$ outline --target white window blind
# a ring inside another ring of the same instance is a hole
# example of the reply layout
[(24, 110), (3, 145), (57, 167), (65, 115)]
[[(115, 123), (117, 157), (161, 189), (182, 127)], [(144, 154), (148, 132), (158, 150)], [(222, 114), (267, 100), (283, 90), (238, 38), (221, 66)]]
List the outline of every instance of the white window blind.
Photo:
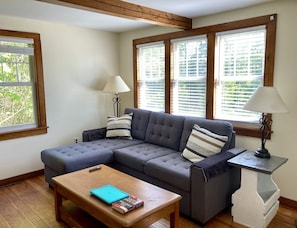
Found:
[(137, 85), (138, 91), (138, 107), (144, 109), (155, 111), (165, 111), (165, 48), (163, 43), (156, 43), (148, 45), (136, 47), (138, 48), (138, 66)]
[(255, 122), (259, 120), (259, 113), (250, 112), (242, 110), (242, 108), (258, 87), (263, 85), (265, 57), (265, 48), (266, 32), (265, 28), (258, 28), (258, 27), (253, 30), (228, 32), (227, 34), (217, 34), (218, 43), (216, 61), (216, 86), (215, 100), (216, 102), (214, 118), (219, 119), (234, 120), (248, 122)]
[(206, 85), (207, 63), (207, 41), (206, 36), (201, 36), (199, 37), (195, 37), (184, 39), (173, 40), (173, 60), (172, 91), (172, 114), (205, 117), (206, 103)]

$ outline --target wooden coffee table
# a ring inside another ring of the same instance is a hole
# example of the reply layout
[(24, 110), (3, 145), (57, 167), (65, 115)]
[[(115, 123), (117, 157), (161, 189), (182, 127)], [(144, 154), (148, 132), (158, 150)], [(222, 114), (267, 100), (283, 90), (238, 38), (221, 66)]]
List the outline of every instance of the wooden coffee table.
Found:
[[(89, 172), (89, 168), (63, 175), (59, 176), (53, 178), (54, 185), (55, 207), (56, 217), (57, 221), (62, 221), (73, 227), (84, 227), (85, 224), (80, 224), (81, 220), (79, 216), (72, 214), (68, 207), (69, 202), (77, 207), (86, 214), (90, 215), (97, 220), (109, 227), (146, 227), (170, 214), (170, 227), (178, 227), (179, 221), (179, 202), (181, 196), (133, 177), (104, 165), (100, 165), (101, 169), (96, 171)], [(144, 206), (123, 215), (113, 210), (110, 206), (90, 195), (89, 190), (107, 184), (111, 184), (120, 189), (144, 200)]]

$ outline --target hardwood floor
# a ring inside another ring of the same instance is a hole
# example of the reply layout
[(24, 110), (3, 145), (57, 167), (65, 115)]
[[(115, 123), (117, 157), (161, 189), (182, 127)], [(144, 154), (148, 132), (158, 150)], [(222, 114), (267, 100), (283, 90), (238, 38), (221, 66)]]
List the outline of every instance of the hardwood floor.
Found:
[[(44, 176), (40, 175), (11, 185), (0, 187), (0, 227), (3, 228), (34, 228), (53, 227), (51, 228), (67, 227), (63, 224), (59, 223), (55, 220), (54, 201), (53, 190), (49, 188), (47, 184), (44, 180)], [(297, 210), (281, 205), (280, 206), (279, 211), (268, 227), (269, 228), (291, 228), (295, 227), (295, 218), (297, 218)], [(229, 210), (226, 210), (218, 215), (204, 226), (206, 228), (225, 228), (229, 227), (236, 228), (240, 228), (245, 227), (233, 222)], [(197, 228), (202, 227), (197, 224), (181, 216), (180, 221), (180, 228)], [(151, 225), (150, 228), (162, 228), (169, 227), (168, 220), (165, 218)]]

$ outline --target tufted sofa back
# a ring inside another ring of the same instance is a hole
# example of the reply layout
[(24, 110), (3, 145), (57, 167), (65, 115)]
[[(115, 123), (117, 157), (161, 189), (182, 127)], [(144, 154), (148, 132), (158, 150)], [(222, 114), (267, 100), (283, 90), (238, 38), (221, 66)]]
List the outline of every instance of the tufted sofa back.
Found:
[(145, 136), (151, 112), (151, 111), (135, 108), (126, 108), (125, 110), (125, 114), (133, 113), (132, 121), (131, 126), (131, 136), (136, 139), (144, 140), (145, 138)]
[(165, 113), (157, 112), (152, 112), (150, 116), (149, 122), (147, 128), (145, 139), (146, 142), (151, 143), (169, 148), (173, 149), (177, 151), (179, 150), (180, 140), (182, 133), (183, 126), (184, 122), (184, 117), (180, 116), (176, 116)]
[(177, 151), (183, 151), (188, 139), (194, 125), (197, 124), (201, 127), (220, 135), (228, 136), (228, 141), (225, 145), (223, 149), (224, 150), (232, 148), (235, 146), (235, 133), (232, 124), (226, 121), (214, 120), (208, 120), (203, 118), (195, 117), (190, 117), (178, 116), (160, 112), (155, 112), (142, 109), (134, 108), (126, 108), (125, 111), (126, 114), (133, 113), (131, 128), (131, 134), (133, 138), (143, 140), (146, 142), (162, 146), (173, 149)]

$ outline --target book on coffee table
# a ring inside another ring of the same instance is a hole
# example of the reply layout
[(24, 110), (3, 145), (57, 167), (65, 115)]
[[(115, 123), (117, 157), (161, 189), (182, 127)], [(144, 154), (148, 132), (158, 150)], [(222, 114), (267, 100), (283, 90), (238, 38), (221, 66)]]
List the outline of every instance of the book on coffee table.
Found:
[(129, 197), (122, 199), (116, 202), (112, 203), (112, 208), (117, 211), (123, 214), (124, 214), (131, 211), (144, 205), (144, 201), (132, 195), (129, 196)]
[(90, 194), (100, 199), (106, 203), (110, 205), (111, 204), (124, 198), (130, 197), (129, 196), (129, 194), (117, 188), (112, 185), (106, 185), (93, 189), (90, 190)]

